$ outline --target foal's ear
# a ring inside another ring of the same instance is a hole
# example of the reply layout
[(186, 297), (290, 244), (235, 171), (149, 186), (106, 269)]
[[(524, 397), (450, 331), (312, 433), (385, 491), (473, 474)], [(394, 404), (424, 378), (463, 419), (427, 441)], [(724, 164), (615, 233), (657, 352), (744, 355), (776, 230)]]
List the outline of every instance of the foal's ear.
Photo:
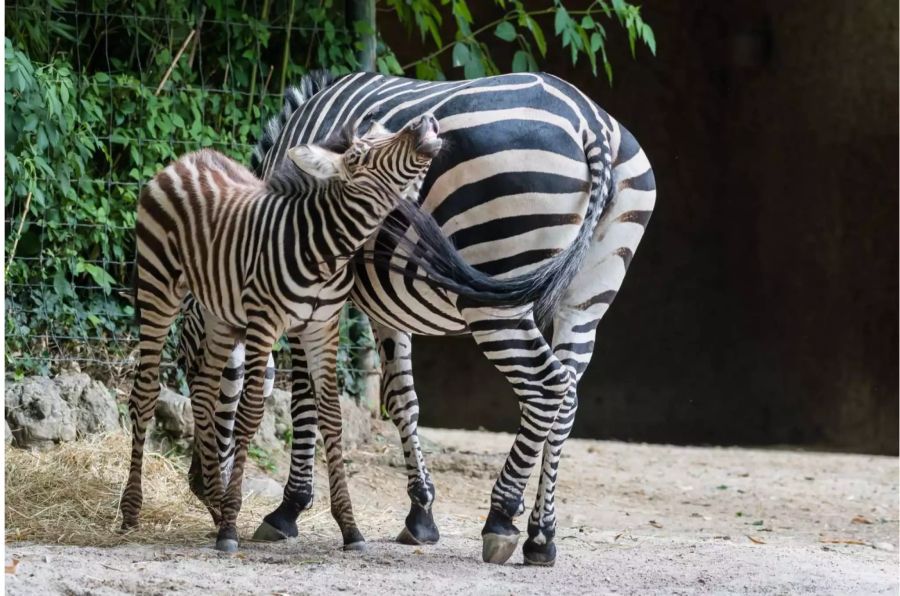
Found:
[(365, 136), (369, 137), (372, 136), (386, 136), (391, 134), (380, 122), (376, 121), (372, 121), (371, 125), (367, 132)]
[(296, 166), (309, 175), (320, 180), (326, 180), (339, 176), (341, 169), (341, 163), (342, 155), (316, 145), (299, 145), (288, 150), (287, 155)]

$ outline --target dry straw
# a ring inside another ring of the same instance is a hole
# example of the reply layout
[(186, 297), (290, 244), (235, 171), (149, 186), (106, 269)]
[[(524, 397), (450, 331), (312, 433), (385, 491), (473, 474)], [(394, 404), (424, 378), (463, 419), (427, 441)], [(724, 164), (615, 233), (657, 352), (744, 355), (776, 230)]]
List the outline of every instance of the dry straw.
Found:
[[(26, 541), (93, 546), (106, 546), (129, 543), (163, 543), (201, 546), (211, 544), (210, 534), (214, 529), (210, 516), (188, 489), (186, 465), (156, 453), (145, 453), (143, 482), (144, 498), (140, 528), (126, 534), (117, 533), (121, 520), (117, 509), (130, 457), (130, 437), (121, 432), (59, 445), (51, 450), (41, 452), (6, 448), (6, 541)], [(269, 499), (252, 496), (244, 500), (239, 523), (242, 536), (251, 536), (255, 525), (275, 504)]]

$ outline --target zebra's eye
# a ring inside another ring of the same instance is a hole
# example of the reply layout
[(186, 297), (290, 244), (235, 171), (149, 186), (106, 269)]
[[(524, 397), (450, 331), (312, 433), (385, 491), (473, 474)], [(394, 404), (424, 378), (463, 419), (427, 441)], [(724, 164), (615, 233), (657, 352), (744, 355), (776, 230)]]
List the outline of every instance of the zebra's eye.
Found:
[(365, 164), (368, 151), (368, 147), (364, 145), (358, 145), (351, 148), (345, 155), (345, 159), (348, 166), (354, 167)]

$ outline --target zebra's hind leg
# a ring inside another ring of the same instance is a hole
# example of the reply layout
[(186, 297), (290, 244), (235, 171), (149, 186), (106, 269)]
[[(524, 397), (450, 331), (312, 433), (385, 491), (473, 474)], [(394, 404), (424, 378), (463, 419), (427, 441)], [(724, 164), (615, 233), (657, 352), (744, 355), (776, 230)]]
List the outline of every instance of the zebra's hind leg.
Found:
[(314, 469), (317, 420), (316, 401), (301, 337), (295, 331), (289, 331), (288, 338), (290, 345), (292, 368), (292, 393), (291, 402), (292, 434), (291, 457), (289, 477), (284, 489), (282, 502), (277, 508), (266, 516), (254, 534), (254, 540), (277, 541), (298, 536), (297, 519), (301, 513), (312, 506), (314, 495)]
[(341, 531), (345, 550), (365, 550), (365, 541), (356, 524), (346, 478), (342, 447), (342, 416), (337, 383), (337, 353), (339, 342), (339, 316), (334, 316), (329, 321), (321, 323), (310, 323), (302, 332), (302, 342), (306, 352), (315, 389), (316, 406), (318, 413), (318, 425), (323, 441), (328, 469), (331, 512)]
[(234, 431), (235, 448), (232, 471), (222, 502), (222, 521), (220, 525), (215, 549), (227, 552), (235, 552), (238, 547), (237, 519), (242, 503), (242, 481), (249, 443), (257, 430), (263, 415), (264, 407), (263, 393), (268, 359), (274, 344), (284, 331), (285, 321), (280, 318), (274, 318), (263, 309), (262, 305), (247, 308), (246, 355), (246, 368), (244, 392), (237, 409)]
[(410, 511), (405, 520), (405, 526), (397, 538), (398, 542), (410, 545), (435, 544), (441, 536), (434, 520), (432, 508), (435, 497), (435, 488), (425, 462), (417, 432), (419, 406), (413, 383), (410, 334), (398, 331), (373, 322), (372, 326), (377, 338), (382, 366), (382, 381), (381, 392), (383, 405), (399, 432), (408, 476), (407, 492), (411, 502)]
[(512, 521), (524, 511), (523, 495), (526, 485), (564, 401), (574, 382), (571, 372), (556, 357), (545, 340), (533, 318), (530, 309), (517, 311), (511, 310), (472, 308), (461, 311), (474, 338), (485, 355), (511, 384), (519, 400), (521, 421), (513, 446), (492, 492), (490, 510), (482, 532), (484, 561), (501, 564), (508, 560), (517, 547), (519, 532)]
[(569, 307), (563, 307), (554, 319), (553, 349), (557, 359), (567, 367), (575, 380), (565, 398), (544, 446), (541, 475), (535, 503), (528, 522), (528, 538), (523, 546), (524, 560), (526, 564), (547, 566), (555, 564), (556, 550), (554, 542), (557, 523), (555, 504), (555, 490), (558, 477), (558, 467), (563, 446), (571, 431), (578, 406), (577, 385), (592, 356), (597, 325), (606, 309), (606, 305), (594, 305), (587, 310)]
[(178, 312), (180, 300), (175, 281), (169, 284), (155, 280), (145, 282), (140, 276), (143, 269), (139, 253), (138, 266), (138, 286), (135, 304), (140, 314), (139, 349), (139, 361), (128, 405), (132, 432), (131, 460), (129, 473), (120, 503), (120, 509), (123, 517), (122, 530), (137, 528), (139, 515), (142, 505), (142, 469), (144, 445), (147, 425), (153, 417), (160, 390), (160, 366), (161, 354), (170, 329)]

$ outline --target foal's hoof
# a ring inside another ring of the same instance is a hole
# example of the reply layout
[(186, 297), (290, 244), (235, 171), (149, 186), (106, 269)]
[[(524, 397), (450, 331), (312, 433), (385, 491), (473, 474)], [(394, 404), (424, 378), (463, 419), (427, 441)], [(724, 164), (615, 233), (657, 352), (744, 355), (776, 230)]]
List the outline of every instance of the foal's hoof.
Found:
[(343, 547), (343, 551), (364, 552), (367, 550), (367, 545), (364, 538), (359, 530), (355, 526), (342, 531), (344, 544)]
[(437, 543), (440, 537), (438, 529), (435, 523), (431, 509), (427, 509), (417, 504), (413, 504), (409, 513), (405, 521), (405, 526), (397, 538), (397, 542), (407, 545), (429, 545)]
[(554, 565), (556, 557), (556, 549), (555, 544), (551, 542), (544, 544), (537, 544), (529, 538), (523, 545), (524, 564), (528, 565), (549, 567)]
[(367, 544), (364, 540), (362, 541), (345, 544), (342, 548), (342, 550), (350, 552), (367, 552)]
[(123, 520), (121, 527), (117, 531), (118, 533), (123, 534), (130, 532), (137, 529), (139, 524), (137, 520)]
[(218, 538), (215, 545), (215, 549), (222, 552), (229, 553), (234, 553), (238, 551), (239, 542), (235, 539), (231, 538)]
[(264, 520), (254, 533), (252, 539), (256, 541), (271, 542), (277, 542), (289, 538), (289, 536)]
[(216, 550), (227, 553), (232, 553), (237, 552), (239, 544), (237, 531), (236, 528), (229, 527), (227, 528), (220, 528), (216, 542), (215, 547)]
[(519, 532), (512, 534), (502, 534), (488, 533), (482, 534), (483, 544), (482, 557), (484, 562), (498, 564), (503, 564), (510, 558), (515, 551), (519, 540)]

